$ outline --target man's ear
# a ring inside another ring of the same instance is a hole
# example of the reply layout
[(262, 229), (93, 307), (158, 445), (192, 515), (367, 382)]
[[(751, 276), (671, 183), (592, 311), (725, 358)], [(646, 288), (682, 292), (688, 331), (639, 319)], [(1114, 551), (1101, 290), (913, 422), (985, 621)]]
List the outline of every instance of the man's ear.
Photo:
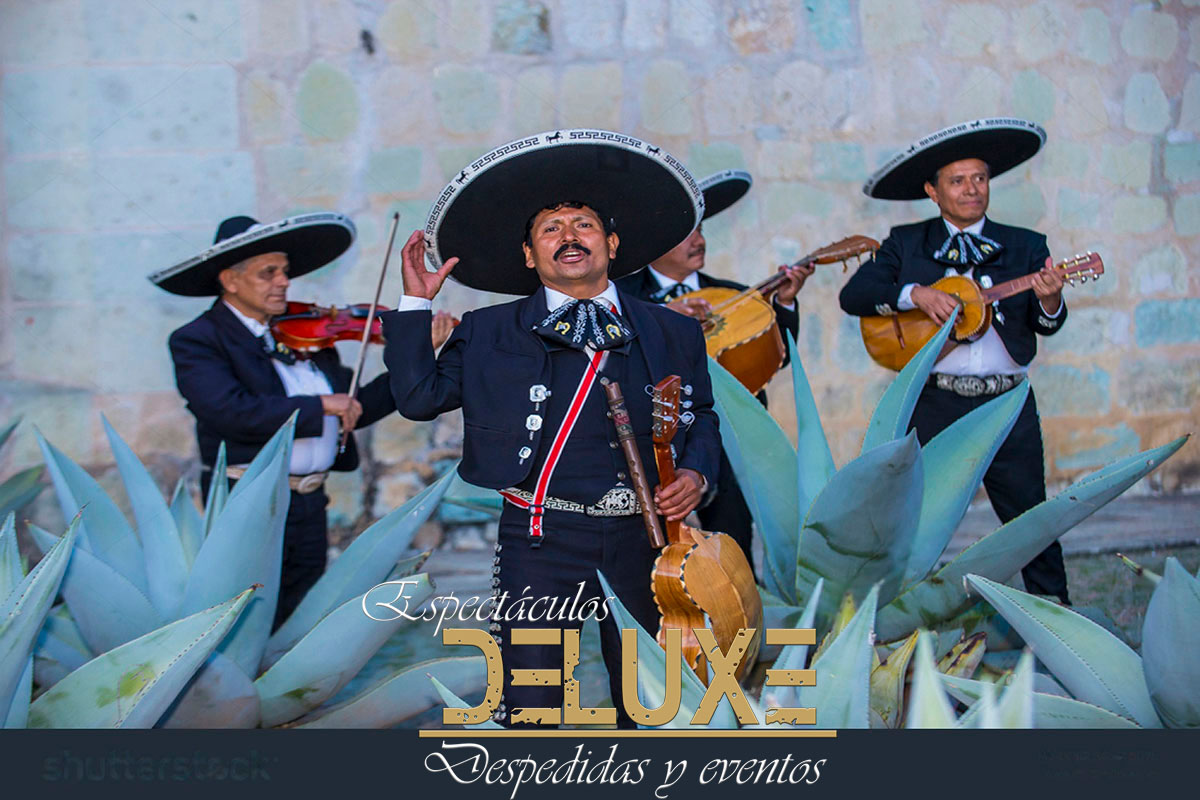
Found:
[(224, 293), (236, 294), (234, 287), (233, 277), (235, 270), (228, 268), (218, 272), (218, 281)]
[(615, 257), (619, 244), (619, 237), (614, 231), (606, 237), (607, 241), (610, 261)]
[(929, 199), (938, 206), (937, 191), (933, 184), (928, 181), (924, 182), (924, 190)]
[(525, 256), (525, 264), (527, 269), (535, 269), (534, 261), (533, 260), (531, 247), (527, 244), (523, 243), (522, 246)]

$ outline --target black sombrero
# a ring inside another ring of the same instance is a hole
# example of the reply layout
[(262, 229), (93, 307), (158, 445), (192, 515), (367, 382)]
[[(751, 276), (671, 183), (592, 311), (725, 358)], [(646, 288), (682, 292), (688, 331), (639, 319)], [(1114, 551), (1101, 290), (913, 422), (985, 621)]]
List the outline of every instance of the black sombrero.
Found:
[(333, 212), (320, 212), (291, 217), (263, 226), (251, 217), (241, 216), (228, 218), (219, 225), (213, 246), (198, 255), (176, 265), (150, 274), (148, 279), (168, 292), (186, 296), (214, 296), (220, 294), (218, 276), (221, 271), (253, 256), (274, 252), (287, 253), (289, 265), (289, 277), (294, 278), (313, 271), (331, 262), (347, 250), (354, 241), (356, 230), (349, 218)]
[(545, 132), (508, 143), (474, 161), (448, 184), (432, 206), (424, 232), (429, 261), (436, 267), (453, 256), (461, 259), (449, 276), (470, 288), (507, 294), (530, 294), (541, 285), (536, 272), (526, 267), (522, 246), (527, 221), (543, 207), (565, 201), (582, 201), (613, 220), (621, 243), (608, 271), (612, 279), (634, 272), (671, 249), (693, 230), (703, 215), (704, 199), (696, 180), (678, 160), (651, 144), (628, 135), (600, 130), (579, 129)]
[(913, 143), (891, 159), (864, 184), (863, 192), (871, 197), (889, 200), (906, 200), (925, 199), (924, 185), (938, 169), (952, 162), (968, 158), (978, 158), (988, 163), (993, 178), (1017, 166), (1035, 155), (1047, 139), (1045, 131), (1034, 122), (1015, 118), (988, 118), (957, 124), (928, 135)]
[(752, 186), (752, 175), (744, 170), (727, 169), (700, 180), (699, 185), (704, 197), (705, 208), (703, 218), (708, 219), (727, 209), (743, 197)]

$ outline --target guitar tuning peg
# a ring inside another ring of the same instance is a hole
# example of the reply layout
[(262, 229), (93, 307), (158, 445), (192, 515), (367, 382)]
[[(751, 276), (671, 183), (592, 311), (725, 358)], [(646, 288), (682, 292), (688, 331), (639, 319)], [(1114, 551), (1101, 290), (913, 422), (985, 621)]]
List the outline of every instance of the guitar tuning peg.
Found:
[(1081, 284), (1086, 283), (1088, 280), (1088, 275), (1086, 274), (1081, 274), (1079, 279)]
[(1068, 282), (1072, 287), (1075, 286), (1075, 281), (1073, 277), (1072, 278), (1068, 278)]

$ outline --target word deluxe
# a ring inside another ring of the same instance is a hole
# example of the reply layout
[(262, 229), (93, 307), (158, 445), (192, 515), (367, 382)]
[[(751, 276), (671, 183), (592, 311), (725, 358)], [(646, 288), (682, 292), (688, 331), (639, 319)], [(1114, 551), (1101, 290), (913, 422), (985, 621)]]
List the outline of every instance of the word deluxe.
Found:
[[(579, 661), (579, 631), (575, 629), (543, 628), (518, 628), (511, 631), (512, 645), (563, 645), (563, 668), (511, 669), (513, 686), (543, 686), (561, 682), (564, 690), (563, 708), (525, 708), (511, 710), (510, 722), (549, 725), (572, 724), (616, 724), (616, 709), (582, 707), (579, 695), (579, 683), (572, 674)], [(721, 698), (727, 696), (741, 725), (759, 723), (735, 676), (756, 629), (741, 629), (726, 652), (722, 652), (711, 630), (697, 627), (695, 633), (712, 669), (712, 677), (690, 724), (703, 726), (710, 722)], [(654, 727), (671, 722), (678, 713), (681, 697), (682, 670), (669, 668), (681, 661), (681, 630), (666, 629), (665, 701), (654, 710), (642, 706), (637, 689), (637, 630), (622, 629), (622, 701), (627, 714), (640, 725)], [(449, 628), (442, 630), (443, 645), (470, 645), (482, 651), (487, 663), (487, 687), (482, 704), (468, 709), (444, 708), (443, 724), (472, 725), (489, 719), (500, 702), (503, 685), (503, 663), (499, 647), (487, 631), (471, 628)], [(814, 669), (768, 669), (765, 686), (813, 686), (816, 682)], [(816, 708), (766, 708), (764, 724), (816, 724)], [(769, 628), (764, 631), (767, 645), (815, 645), (815, 629), (785, 629)]]

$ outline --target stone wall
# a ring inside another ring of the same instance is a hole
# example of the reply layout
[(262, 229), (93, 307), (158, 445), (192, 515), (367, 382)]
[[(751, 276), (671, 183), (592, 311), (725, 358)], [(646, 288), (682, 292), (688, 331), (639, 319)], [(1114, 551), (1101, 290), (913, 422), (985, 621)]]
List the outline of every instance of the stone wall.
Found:
[[(1058, 485), (1109, 460), (1196, 428), (1200, 403), (1200, 280), (1188, 267), (1200, 257), (1200, 15), (1197, 2), (918, 2), (914, 0), (516, 0), (272, 1), (238, 0), (7, 0), (0, 5), (2, 151), (0, 283), (0, 421), (21, 415), (72, 456), (112, 480), (100, 419), (103, 412), (165, 482), (196, 468), (190, 419), (175, 392), (165, 339), (206, 305), (158, 291), (143, 276), (205, 247), (221, 217), (247, 212), (263, 220), (325, 207), (349, 213), (360, 227), (359, 243), (339, 262), (294, 284), (293, 299), (365, 302), (374, 286), (390, 212), (400, 211), (403, 231), (421, 226), (431, 198), (467, 160), (509, 139), (545, 128), (595, 126), (628, 131), (682, 157), (699, 177), (727, 166), (750, 169), (757, 183), (745, 201), (706, 226), (711, 272), (750, 282), (777, 263), (854, 232), (883, 238), (890, 226), (928, 216), (931, 204), (869, 201), (859, 191), (864, 178), (897, 148), (928, 131), (974, 116), (1010, 114), (1033, 118), (1049, 131), (1049, 145), (1034, 161), (994, 182), (992, 216), (1047, 232), (1055, 255), (1099, 249), (1109, 270), (1101, 283), (1068, 290), (1073, 315), (1062, 334), (1044, 342), (1032, 374), (1043, 412), (1049, 480)], [(856, 452), (869, 412), (890, 376), (867, 360), (853, 320), (841, 314), (834, 300), (845, 275), (823, 267), (805, 290), (800, 345), (839, 464)], [(429, 478), (428, 462), (456, 446), (457, 420), (432, 427), (394, 417), (370, 431), (364, 470), (334, 480), (335, 522), (347, 525), (389, 509)], [(1200, 486), (1200, 450), (1192, 443), (1142, 488), (1173, 491)], [(27, 426), (0, 459), (0, 474), (40, 459)], [(498, 300), (454, 286), (439, 303), (456, 312)], [(787, 380), (775, 380), (773, 410), (790, 426)], [(393, 271), (383, 297), (394, 303), (401, 284)]]

